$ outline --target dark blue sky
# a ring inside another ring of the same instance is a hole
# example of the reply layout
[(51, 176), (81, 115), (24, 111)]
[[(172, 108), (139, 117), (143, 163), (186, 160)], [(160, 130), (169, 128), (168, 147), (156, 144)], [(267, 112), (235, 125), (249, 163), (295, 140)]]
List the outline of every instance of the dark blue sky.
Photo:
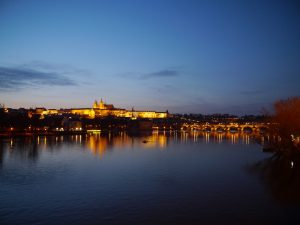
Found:
[(155, 1), (53, 1), (28, 1), (0, 0), (0, 101), (10, 107), (89, 107), (95, 99), (103, 98), (118, 107), (142, 109), (168, 110), (174, 112), (213, 113), (217, 112), (238, 114), (251, 113), (259, 113), (262, 107), (268, 107), (277, 99), (300, 95), (300, 4), (295, 1)]

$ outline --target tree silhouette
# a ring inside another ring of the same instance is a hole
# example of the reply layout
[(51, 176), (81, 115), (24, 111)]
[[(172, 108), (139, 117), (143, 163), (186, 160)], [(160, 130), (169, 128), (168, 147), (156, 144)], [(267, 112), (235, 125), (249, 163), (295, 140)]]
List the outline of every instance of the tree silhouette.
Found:
[(279, 125), (279, 134), (282, 138), (287, 137), (293, 135), (300, 135), (300, 98), (298, 97), (294, 97), (286, 100), (281, 100), (276, 102), (274, 106), (275, 106), (275, 115), (274, 119)]
[(293, 97), (285, 100), (280, 100), (274, 103), (274, 107), (275, 111), (274, 115), (272, 119), (271, 132), (274, 135), (278, 135), (279, 137), (277, 141), (273, 143), (277, 152), (285, 154), (299, 154), (300, 152), (299, 138), (300, 134), (300, 97)]

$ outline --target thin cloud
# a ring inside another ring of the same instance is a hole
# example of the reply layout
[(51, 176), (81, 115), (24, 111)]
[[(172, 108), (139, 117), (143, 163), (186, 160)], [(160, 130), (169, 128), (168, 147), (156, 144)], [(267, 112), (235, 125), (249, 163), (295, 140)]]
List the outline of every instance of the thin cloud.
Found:
[(162, 94), (166, 93), (170, 93), (170, 92), (172, 93), (178, 90), (177, 89), (175, 86), (167, 84), (168, 85), (157, 86), (153, 87), (152, 85), (150, 88), (150, 90), (153, 90), (159, 93), (163, 93)]
[(265, 94), (268, 92), (265, 90), (242, 90), (244, 91), (240, 91), (240, 94), (248, 96), (248, 95), (252, 96), (250, 95), (260, 95)]
[(33, 69), (25, 68), (20, 68), (0, 67), (0, 91), (12, 91), (17, 90), (28, 87), (49, 86), (72, 86), (77, 84), (74, 81), (67, 77), (62, 74), (55, 72), (46, 72)]
[(76, 66), (76, 68), (70, 65), (59, 63), (49, 63), (42, 61), (37, 60), (21, 65), (18, 67), (15, 68), (33, 68), (36, 70), (46, 72), (60, 71), (60, 74), (64, 74), (66, 75), (73, 74), (84, 75), (84, 77), (93, 75), (91, 73), (91, 72), (85, 69), (77, 68)]
[(162, 70), (155, 72), (141, 75), (140, 78), (144, 79), (159, 78), (166, 78), (179, 76), (179, 72), (175, 70)]
[(259, 102), (257, 103), (248, 103), (236, 105), (237, 104), (228, 104), (228, 105), (213, 103), (203, 103), (192, 105), (179, 106), (171, 108), (172, 107), (169, 108), (174, 110), (174, 112), (185, 113), (198, 113), (207, 114), (226, 113), (240, 116), (248, 114), (257, 115), (262, 114), (262, 111), (264, 108), (268, 110), (270, 109), (271, 103), (267, 102)]
[(118, 77), (120, 77), (126, 79), (136, 79), (141, 80), (162, 78), (169, 78), (176, 77), (181, 75), (178, 69), (165, 69), (165, 70), (161, 70), (154, 72), (149, 73), (131, 72), (122, 73), (115, 75)]

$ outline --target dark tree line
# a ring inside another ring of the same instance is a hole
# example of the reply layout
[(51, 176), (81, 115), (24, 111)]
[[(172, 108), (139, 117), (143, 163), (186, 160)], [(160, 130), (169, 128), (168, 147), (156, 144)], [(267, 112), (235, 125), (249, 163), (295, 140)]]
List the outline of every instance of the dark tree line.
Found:
[(272, 144), (275, 151), (278, 155), (282, 155), (292, 157), (296, 155), (300, 155), (300, 145), (299, 141), (300, 137), (300, 97), (293, 97), (288, 99), (275, 102), (274, 107), (274, 114), (271, 118), (271, 125), (270, 129), (271, 135), (276, 136), (276, 137)]

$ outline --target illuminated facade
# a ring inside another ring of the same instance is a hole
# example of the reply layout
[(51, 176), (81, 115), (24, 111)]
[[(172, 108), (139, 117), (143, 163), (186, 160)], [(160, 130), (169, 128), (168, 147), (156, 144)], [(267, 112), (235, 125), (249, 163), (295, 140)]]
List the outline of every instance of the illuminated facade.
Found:
[(92, 108), (80, 108), (62, 109), (58, 109), (60, 110), (55, 109), (35, 108), (37, 109), (29, 111), (29, 116), (38, 115), (42, 116), (48, 115), (63, 114), (67, 113), (79, 115), (83, 117), (90, 118), (111, 116), (116, 117), (131, 118), (135, 119), (136, 118), (145, 118), (149, 119), (162, 118), (167, 118), (168, 116), (168, 112), (144, 111), (128, 110), (119, 108), (115, 108), (114, 105), (110, 104), (105, 104), (102, 100), (102, 99), (98, 102), (96, 101), (95, 100)]

